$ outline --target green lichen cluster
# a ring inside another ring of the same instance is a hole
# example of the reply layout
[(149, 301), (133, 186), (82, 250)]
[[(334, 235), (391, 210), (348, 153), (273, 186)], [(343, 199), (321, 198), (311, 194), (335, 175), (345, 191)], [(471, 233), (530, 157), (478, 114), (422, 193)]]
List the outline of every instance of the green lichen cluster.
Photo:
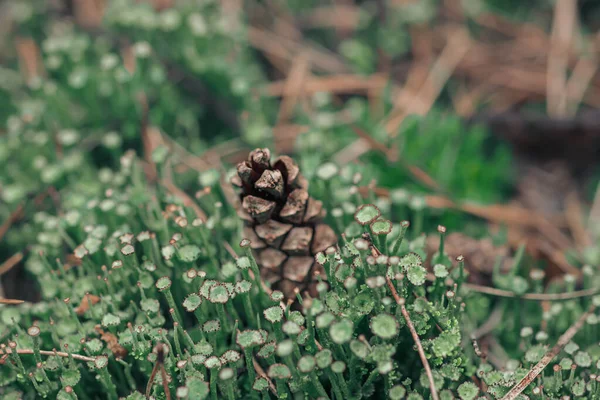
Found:
[[(146, 183), (141, 162), (133, 153), (126, 153), (112, 179), (99, 183), (98, 194), (70, 207), (68, 212), (56, 216), (44, 211), (33, 214), (33, 228), (38, 234), (25, 267), (40, 283), (42, 302), (1, 308), (3, 360), (2, 398), (99, 398), (141, 398), (157, 361), (156, 345), (165, 346), (164, 364), (171, 398), (297, 398), (430, 398), (430, 385), (403, 312), (404, 306), (421, 342), (441, 398), (474, 399), (481, 395), (482, 381), (489, 395), (500, 399), (541, 357), (588, 305), (589, 299), (554, 303), (544, 314), (539, 303), (523, 302), (517, 298), (496, 299), (472, 292), (465, 284), (468, 273), (463, 262), (450, 259), (442, 250), (431, 256), (426, 253), (424, 236), (412, 231), (408, 223), (391, 223), (374, 204), (359, 205), (352, 197), (332, 201), (347, 204), (337, 220), (345, 228), (339, 244), (316, 256), (328, 275), (319, 286), (319, 297), (286, 301), (280, 292), (272, 291), (262, 283), (247, 240), (243, 240), (239, 220), (216, 180), (197, 202), (209, 217), (204, 219), (160, 187)], [(538, 389), (548, 396), (592, 396), (598, 388), (594, 380), (600, 353), (596, 338), (597, 315), (591, 314), (580, 332), (528, 392), (533, 396)], [(504, 315), (495, 329), (496, 344), (504, 351), (482, 350), (506, 359), (491, 359), (476, 353), (470, 338), (474, 328), (484, 323), (492, 310), (500, 309)], [(506, 279), (521, 278), (528, 287), (535, 288), (535, 278), (522, 277), (519, 259)], [(160, 373), (149, 388), (154, 398), (166, 398)], [(336, 192), (353, 183), (341, 174), (329, 182)], [(588, 285), (597, 284), (597, 276), (591, 274)], [(570, 290), (567, 281), (556, 290)], [(68, 353), (64, 357), (51, 353), (55, 350)], [(19, 350), (33, 350), (28, 354), (17, 354)], [(434, 262), (433, 274), (426, 267)], [(89, 357), (84, 362), (74, 355)]]

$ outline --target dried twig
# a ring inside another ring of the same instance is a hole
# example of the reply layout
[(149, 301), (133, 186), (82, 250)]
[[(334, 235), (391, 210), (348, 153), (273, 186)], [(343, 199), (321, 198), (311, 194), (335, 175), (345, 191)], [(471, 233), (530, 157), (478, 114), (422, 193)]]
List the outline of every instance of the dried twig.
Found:
[(502, 322), (504, 311), (504, 307), (501, 303), (500, 305), (496, 306), (492, 312), (489, 317), (482, 325), (472, 332), (471, 339), (475, 340), (479, 339), (484, 336), (491, 332)]
[(406, 308), (404, 304), (404, 299), (400, 298), (390, 278), (386, 277), (387, 284), (390, 289), (395, 301), (401, 309), (402, 314), (406, 321), (408, 327), (417, 347), (418, 352), (424, 367), (429, 382), (432, 400), (439, 400), (439, 399), (433, 378), (432, 372), (422, 346), (421, 342)]
[[(471, 203), (464, 203), (458, 204), (447, 198), (440, 196), (426, 196), (425, 200), (429, 207), (438, 208), (454, 208), (491, 221), (502, 222), (519, 226), (529, 226), (535, 228), (558, 249), (566, 249), (572, 247), (570, 239), (563, 234), (557, 226), (558, 224), (554, 221), (550, 222), (547, 218), (530, 210), (516, 206), (509, 206), (497, 204), (493, 205), (479, 205)], [(580, 271), (573, 267), (567, 264), (561, 263), (561, 268), (566, 268), (567, 272), (579, 275)]]
[[(73, 354), (69, 355), (68, 353), (64, 352), (50, 351), (44, 350), (40, 350), (40, 355), (51, 356), (56, 356), (63, 357), (67, 358), (71, 356), (75, 359), (80, 361), (93, 362), (97, 360), (95, 358), (77, 354)], [(2, 360), (14, 351), (8, 347), (4, 349), (0, 349), (0, 355), (3, 355)], [(16, 349), (17, 354), (34, 354), (34, 349)]]
[(548, 57), (546, 78), (547, 80), (547, 110), (549, 115), (556, 117), (565, 117), (567, 112), (567, 92), (566, 88), (567, 84), (568, 52), (573, 38), (574, 28), (576, 24), (577, 6), (577, 0), (560, 0), (556, 2), (555, 8), (553, 25), (550, 43), (551, 45)]
[(348, 145), (344, 147), (335, 153), (332, 158), (335, 163), (339, 165), (345, 165), (352, 162), (356, 160), (364, 154), (371, 150), (371, 148), (368, 141), (362, 138), (359, 138)]
[(147, 176), (148, 180), (154, 180), (158, 176), (157, 169), (152, 157), (152, 154), (156, 147), (155, 142), (149, 131), (149, 108), (146, 95), (143, 92), (139, 97), (139, 101), (142, 111), (140, 129), (140, 135), (142, 139), (144, 158), (149, 167), (146, 171), (149, 176)]
[(310, 59), (307, 53), (300, 53), (295, 57), (284, 87), (284, 95), (281, 103), (277, 120), (279, 125), (285, 123), (290, 117), (297, 102), (303, 91), (304, 82), (306, 78), (310, 73)]
[(575, 335), (582, 327), (587, 319), (595, 310), (596, 306), (591, 306), (588, 311), (581, 316), (558, 340), (555, 346), (530, 370), (528, 374), (511, 389), (501, 400), (515, 400), (527, 387), (545, 368), (561, 351), (567, 343), (569, 343)]
[(0, 275), (1, 277), (3, 275), (9, 271), (20, 262), (23, 258), (23, 253), (19, 252), (10, 257), (0, 265)]
[(17, 207), (9, 216), (0, 226), (0, 240), (2, 239), (8, 230), (12, 225), (15, 222), (23, 215), (24, 208), (24, 204), (22, 203), (17, 206)]
[(76, 23), (81, 26), (87, 29), (98, 29), (101, 25), (106, 5), (107, 5), (105, 0), (74, 0), (72, 5)]
[[(426, 172), (417, 166), (409, 164), (405, 160), (400, 159), (394, 148), (392, 149), (379, 142), (366, 132), (355, 126), (351, 127), (360, 139), (356, 142), (367, 144), (366, 149), (372, 149), (380, 152), (385, 155), (387, 159), (391, 162), (397, 163), (412, 175), (415, 180), (423, 184), (427, 187), (435, 191), (441, 191), (442, 189), (440, 185)], [(342, 165), (341, 160), (343, 158), (333, 157)], [(344, 156), (343, 160), (348, 161)]]
[(158, 356), (152, 370), (146, 389), (146, 398), (149, 399), (150, 395), (157, 373), (160, 372), (164, 392), (167, 400), (171, 400), (171, 396), (168, 384), (168, 379), (167, 374), (165, 370), (164, 363), (166, 352), (167, 347), (161, 343), (158, 343), (154, 349), (154, 353)]
[[(588, 220), (588, 225), (591, 226), (594, 224), (599, 224), (600, 222), (600, 184), (599, 184), (596, 189), (593, 201), (589, 215)], [(599, 239), (596, 237), (594, 237), (595, 240)]]
[(163, 178), (160, 182), (170, 193), (177, 197), (181, 199), (184, 205), (193, 209), (196, 215), (200, 219), (205, 222), (207, 221), (207, 215), (193, 199), (183, 190), (178, 187), (171, 181)]
[(24, 301), (23, 300), (11, 299), (0, 298), (0, 304), (15, 305), (16, 305), (24, 303)]
[(299, 43), (292, 39), (288, 38), (258, 27), (249, 26), (247, 33), (250, 44), (256, 48), (268, 53), (275, 55), (280, 58), (291, 62), (296, 54), (305, 51), (309, 54), (314, 64), (315, 68), (325, 72), (336, 73), (344, 73), (349, 70), (344, 63), (334, 54), (324, 49), (313, 44)]
[(269, 384), (269, 388), (273, 395), (277, 397), (277, 393), (276, 388), (272, 381), (265, 372), (264, 370), (256, 360), (253, 356), (252, 361), (255, 369), (261, 377), (265, 378)]
[(572, 116), (576, 114), (579, 105), (590, 86), (590, 84), (596, 74), (598, 67), (596, 61), (584, 58), (581, 58), (577, 63), (573, 69), (572, 73), (566, 84), (566, 94), (568, 99), (567, 110), (567, 115)]
[[(318, 76), (306, 77), (303, 87), (303, 92), (307, 95), (311, 95), (318, 92), (326, 92), (334, 94), (344, 94), (365, 93), (372, 90), (382, 90), (389, 84), (389, 77), (383, 74), (374, 74), (369, 76), (365, 76), (346, 74), (337, 74), (322, 77)], [(287, 90), (286, 85), (287, 79), (268, 83), (265, 90), (267, 95), (278, 97), (286, 95)]]
[[(514, 205), (503, 205), (499, 204), (489, 205), (482, 205), (466, 202), (462, 203), (458, 203), (444, 196), (434, 195), (427, 195), (425, 199), (427, 206), (433, 208), (456, 209), (481, 218), (491, 221), (521, 226), (534, 227), (539, 226), (540, 220), (542, 216), (525, 208)], [(389, 189), (378, 187), (374, 189), (376, 196), (389, 197)], [(563, 225), (563, 220), (558, 220), (546, 221), (546, 223), (551, 225), (553, 229)], [(370, 189), (361, 186), (360, 190), (364, 192)]]
[(397, 108), (393, 111), (386, 124), (386, 130), (390, 136), (395, 136), (401, 123), (406, 116), (412, 113), (422, 115), (426, 114), (433, 105), (448, 80), (457, 66), (470, 49), (470, 40), (467, 33), (464, 30), (460, 29), (451, 34), (451, 36), (446, 46), (432, 67), (428, 76), (421, 88), (417, 96), (418, 101), (416, 99), (405, 96), (399, 99), (396, 103)]
[(357, 26), (360, 18), (361, 11), (359, 7), (351, 5), (346, 5), (338, 4), (336, 5), (327, 5), (314, 7), (309, 13), (299, 16), (298, 22), (301, 27), (306, 29), (311, 28), (333, 28), (337, 30), (345, 32), (354, 30)]
[(471, 283), (464, 283), (463, 287), (476, 292), (487, 294), (499, 297), (513, 298), (517, 298), (525, 300), (538, 301), (563, 301), (592, 296), (600, 293), (600, 288), (593, 288), (570, 292), (560, 293), (527, 293), (522, 295), (518, 295), (513, 292)]
[(293, 152), (297, 137), (305, 132), (309, 131), (309, 126), (290, 123), (278, 124), (273, 128), (274, 146), (276, 153), (281, 154), (287, 154)]
[(569, 226), (570, 230), (573, 235), (577, 247), (581, 250), (592, 244), (591, 238), (583, 223), (583, 212), (580, 199), (577, 193), (573, 191), (566, 196), (565, 217)]
[(15, 45), (19, 60), (19, 65), (22, 74), (27, 82), (30, 82), (36, 78), (44, 75), (44, 71), (42, 59), (39, 48), (35, 41), (31, 38), (20, 37), (15, 40)]

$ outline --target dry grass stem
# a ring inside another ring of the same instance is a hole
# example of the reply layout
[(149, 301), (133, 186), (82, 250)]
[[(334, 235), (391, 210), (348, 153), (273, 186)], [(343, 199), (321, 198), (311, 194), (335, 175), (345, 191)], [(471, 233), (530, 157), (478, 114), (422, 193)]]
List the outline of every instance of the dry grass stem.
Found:
[(584, 324), (586, 320), (595, 310), (595, 306), (591, 306), (589, 310), (580, 317), (558, 340), (555, 346), (548, 352), (544, 356), (529, 372), (526, 376), (513, 387), (501, 400), (514, 400), (521, 394), (546, 367), (562, 350), (566, 344), (568, 344)]
[(24, 301), (23, 300), (11, 299), (0, 298), (0, 304), (12, 305), (16, 305), (24, 303)]
[[(389, 82), (389, 78), (384, 74), (377, 73), (372, 75), (366, 76), (347, 74), (340, 74), (324, 76), (318, 76), (306, 77), (302, 90), (307, 95), (311, 95), (318, 92), (326, 92), (334, 94), (359, 94), (375, 90), (383, 90)], [(278, 97), (287, 95), (286, 88), (287, 80), (280, 80), (268, 84), (265, 91), (268, 96), (273, 96)]]
[(401, 309), (401, 312), (406, 321), (408, 327), (417, 347), (417, 350), (423, 364), (429, 383), (432, 400), (439, 400), (433, 377), (432, 372), (425, 354), (419, 337), (415, 329), (409, 314), (404, 304), (404, 299), (400, 298), (393, 283), (389, 277), (386, 277), (387, 284), (395, 301)]
[(417, 98), (421, 101), (412, 101), (407, 103), (406, 100), (400, 100), (401, 108), (393, 111), (386, 124), (386, 131), (392, 136), (396, 135), (399, 127), (405, 116), (414, 113), (420, 115), (426, 114), (433, 105), (441, 92), (443, 88), (455, 69), (471, 47), (469, 38), (467, 32), (462, 29), (458, 29), (452, 33), (446, 46), (432, 67), (426, 80), (418, 93)]
[(15, 222), (21, 218), (23, 214), (24, 210), (24, 204), (22, 203), (17, 206), (17, 207), (9, 216), (0, 226), (0, 241), (12, 225)]
[(8, 272), (15, 266), (23, 259), (23, 253), (19, 252), (17, 253), (16, 253), (10, 257), (0, 265), (0, 276), (1, 276)]
[(256, 360), (255, 358), (252, 359), (253, 365), (259, 376), (260, 376), (266, 379), (269, 385), (269, 388), (273, 395), (277, 397), (277, 391), (275, 386), (272, 381), (265, 372), (264, 370)]
[(547, 111), (550, 116), (557, 117), (565, 117), (567, 114), (567, 84), (568, 52), (573, 40), (574, 29), (576, 25), (577, 5), (577, 0), (558, 0), (555, 5), (554, 19), (550, 41), (550, 50), (548, 55), (547, 72), (546, 76), (547, 82)]
[[(40, 350), (40, 355), (51, 356), (56, 356), (68, 358), (69, 354), (65, 352), (50, 351), (44, 350)], [(71, 354), (72, 358), (80, 361), (93, 362), (97, 360), (95, 358), (77, 354)], [(0, 355), (2, 355), (1, 359), (4, 360), (8, 355), (12, 353), (13, 350), (8, 347), (7, 346), (4, 350), (0, 350)], [(34, 354), (34, 349), (16, 349), (17, 354)]]
[(588, 59), (582, 58), (576, 64), (566, 85), (566, 95), (568, 99), (567, 112), (567, 116), (573, 116), (577, 113), (578, 108), (586, 93), (590, 89), (590, 85), (598, 70), (597, 61)]
[(303, 94), (303, 87), (305, 80), (310, 73), (310, 59), (307, 53), (300, 53), (295, 57), (284, 87), (284, 95), (281, 102), (279, 112), (277, 119), (277, 124), (280, 125), (286, 122), (291, 116), (300, 96)]
[(576, 245), (581, 250), (592, 244), (592, 241), (588, 231), (587, 231), (583, 222), (583, 216), (584, 216), (581, 202), (577, 192), (572, 192), (567, 195), (566, 200), (565, 218), (572, 234)]
[(524, 300), (537, 301), (564, 301), (593, 296), (600, 293), (600, 288), (593, 288), (571, 292), (559, 293), (529, 293), (521, 295), (520, 296), (511, 291), (499, 289), (471, 283), (466, 283), (462, 285), (469, 290), (480, 293), (487, 294), (499, 297), (514, 298), (519, 298)]

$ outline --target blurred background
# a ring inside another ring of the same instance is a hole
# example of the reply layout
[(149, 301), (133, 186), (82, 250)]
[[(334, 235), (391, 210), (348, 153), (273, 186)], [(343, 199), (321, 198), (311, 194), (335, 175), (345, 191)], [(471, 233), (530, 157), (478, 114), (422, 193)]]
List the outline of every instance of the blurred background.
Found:
[[(95, 191), (99, 174), (108, 177), (127, 148), (148, 155), (148, 149), (165, 148), (179, 157), (172, 174), (184, 190), (193, 190), (198, 174), (232, 165), (258, 146), (297, 156), (309, 178), (338, 171), (338, 167), (355, 164), (368, 183), (356, 189), (376, 194), (379, 202), (406, 204), (406, 219), (424, 207), (434, 210), (425, 224), (433, 231), (439, 221), (476, 239), (490, 234), (513, 249), (526, 242), (528, 253), (560, 272), (574, 272), (574, 263), (600, 263), (600, 252), (596, 247), (600, 215), (600, 195), (596, 194), (600, 143), (600, 76), (598, 69), (600, 2), (591, 0), (181, 0), (5, 0), (0, 3), (0, 189), (0, 252), (3, 270), (18, 275), (16, 249), (27, 248), (36, 232), (28, 212), (42, 203), (68, 198), (74, 204)], [(453, 245), (478, 251), (479, 243), (459, 241)], [(317, 169), (325, 163), (334, 169)]]

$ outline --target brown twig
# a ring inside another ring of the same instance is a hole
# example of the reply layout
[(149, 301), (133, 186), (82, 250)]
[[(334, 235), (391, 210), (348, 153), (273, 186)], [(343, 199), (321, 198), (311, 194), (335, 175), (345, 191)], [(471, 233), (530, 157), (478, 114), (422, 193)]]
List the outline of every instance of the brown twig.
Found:
[[(51, 356), (56, 356), (63, 357), (67, 358), (71, 356), (75, 359), (80, 361), (93, 362), (97, 360), (95, 358), (77, 354), (73, 354), (69, 355), (68, 353), (64, 352), (50, 351), (44, 350), (40, 350), (40, 355)], [(6, 357), (14, 351), (7, 346), (4, 350), (0, 349), (0, 353), (3, 357), (2, 358)], [(17, 354), (34, 354), (34, 349), (16, 349)]]
[[(467, 202), (463, 203), (457, 203), (450, 199), (444, 196), (434, 195), (426, 195), (425, 199), (427, 206), (433, 208), (456, 209), (481, 218), (491, 221), (521, 226), (534, 227), (538, 226), (541, 218), (544, 218), (536, 213), (521, 207), (514, 205), (503, 205), (499, 204), (489, 205), (481, 205)], [(378, 187), (374, 189), (376, 196), (389, 197), (389, 189)], [(557, 226), (562, 226), (563, 220), (553, 220), (551, 224), (547, 221), (555, 230)], [(367, 187), (360, 187), (361, 192), (368, 191)]]
[(197, 217), (206, 222), (207, 220), (207, 215), (193, 199), (183, 190), (178, 187), (170, 180), (162, 179), (160, 182), (170, 193), (177, 197), (181, 199), (184, 205), (193, 209)]
[(577, 6), (577, 0), (562, 0), (556, 2), (554, 13), (554, 18), (552, 32), (550, 40), (550, 50), (548, 56), (546, 80), (547, 78), (547, 108), (548, 114), (554, 117), (565, 117), (567, 113), (567, 75), (569, 48), (573, 39), (574, 29), (576, 24)]
[(33, 39), (29, 37), (18, 37), (15, 41), (15, 45), (19, 61), (19, 65), (22, 74), (26, 82), (30, 82), (36, 78), (45, 75), (44, 68), (39, 47)]
[(105, 9), (108, 3), (104, 0), (74, 0), (72, 3), (73, 11), (76, 23), (81, 26), (87, 29), (98, 29), (101, 25)]
[[(389, 77), (382, 74), (374, 74), (369, 76), (365, 76), (346, 74), (335, 74), (337, 75), (307, 77), (303, 86), (303, 92), (307, 95), (311, 95), (318, 92), (326, 92), (334, 94), (346, 94), (365, 93), (374, 90), (382, 90), (389, 84)], [(265, 90), (268, 96), (280, 97), (286, 95), (286, 80), (282, 80), (268, 83)]]
[[(442, 189), (440, 185), (426, 172), (422, 169), (414, 165), (408, 163), (404, 160), (399, 158), (398, 154), (396, 153), (395, 148), (391, 149), (374, 139), (373, 137), (363, 130), (355, 126), (351, 127), (360, 139), (358, 143), (362, 143), (366, 144), (365, 149), (372, 149), (381, 152), (391, 162), (397, 163), (410, 173), (415, 180), (423, 184), (427, 187), (435, 191), (441, 191)], [(338, 162), (341, 160), (336, 157), (333, 158)], [(344, 156), (343, 160), (347, 160)], [(340, 165), (344, 165), (341, 162)]]
[(429, 383), (432, 400), (439, 400), (433, 377), (432, 372), (422, 346), (421, 342), (406, 308), (404, 304), (404, 299), (400, 298), (390, 278), (386, 277), (387, 284), (396, 302), (401, 308), (402, 314), (406, 321), (408, 327), (417, 347), (418, 352), (424, 367)]
[(592, 306), (559, 338), (555, 346), (548, 352), (544, 356), (529, 372), (526, 376), (514, 386), (501, 400), (515, 400), (527, 387), (545, 368), (561, 351), (567, 343), (569, 343), (575, 335), (582, 327), (587, 319), (595, 310), (596, 306)]
[(152, 157), (152, 154), (156, 146), (153, 139), (150, 135), (149, 128), (149, 108), (146, 95), (143, 93), (139, 95), (139, 101), (141, 108), (140, 135), (142, 140), (144, 157), (145, 161), (149, 165), (149, 169), (146, 170), (148, 175), (147, 178), (152, 181), (158, 176), (157, 169)]
[(16, 305), (24, 303), (24, 300), (10, 299), (0, 298), (0, 304), (15, 305)]
[(364, 154), (371, 150), (371, 148), (368, 141), (362, 138), (359, 138), (348, 145), (342, 148), (334, 154), (332, 158), (335, 163), (339, 165), (345, 165), (355, 161)]
[(234, 260), (237, 260), (239, 257), (235, 251), (229, 243), (230, 242), (224, 241), (222, 243), (226, 250)]
[(500, 304), (494, 308), (488, 319), (479, 327), (472, 332), (471, 337), (473, 340), (477, 340), (491, 332), (502, 322), (504, 311), (504, 306)]
[(166, 347), (161, 343), (159, 343), (155, 346), (154, 351), (157, 356), (157, 358), (152, 370), (146, 389), (146, 398), (149, 399), (150, 397), (150, 393), (154, 384), (157, 372), (160, 370), (163, 389), (167, 400), (171, 400), (171, 396), (168, 384), (168, 378), (164, 367), (165, 349)]
[(281, 36), (262, 28), (250, 26), (247, 31), (249, 43), (254, 47), (260, 50), (274, 55), (289, 62), (291, 62), (296, 54), (305, 51), (310, 55), (316, 69), (324, 72), (337, 73), (345, 73), (349, 70), (344, 63), (335, 54), (313, 44), (307, 43), (300, 43), (292, 39)]
[[(352, 5), (343, 5), (330, 5), (318, 6), (311, 9), (309, 13), (301, 15), (297, 18), (299, 24), (303, 29), (318, 28), (333, 28), (339, 31), (346, 32), (356, 29), (360, 18), (361, 11), (359, 7)], [(333, 14), (335, 17), (331, 18)]]
[(280, 105), (279, 113), (277, 119), (277, 124), (280, 125), (285, 123), (290, 118), (300, 96), (302, 95), (304, 82), (307, 76), (310, 75), (310, 63), (311, 61), (307, 53), (299, 53), (294, 59), (284, 87), (284, 95)]
[(597, 61), (585, 58), (581, 58), (574, 67), (570, 77), (567, 82), (566, 87), (566, 94), (569, 101), (567, 107), (567, 114), (571, 116), (575, 115), (579, 106), (590, 86), (590, 84), (595, 76), (598, 69)]
[(565, 217), (577, 247), (581, 250), (588, 246), (592, 243), (589, 233), (586, 229), (582, 219), (583, 215), (582, 205), (578, 194), (574, 191), (566, 195)]
[(256, 360), (253, 356), (252, 361), (255, 369), (258, 373), (258, 375), (259, 375), (267, 380), (270, 389), (273, 394), (273, 395), (277, 397), (277, 393), (275, 385), (273, 383), (264, 370)]
[[(594, 197), (590, 211), (588, 219), (588, 226), (592, 226), (594, 224), (600, 224), (600, 185), (598, 185), (595, 192)], [(594, 239), (598, 239), (597, 235), (594, 235)]]
[(297, 137), (302, 134), (309, 131), (309, 126), (290, 123), (285, 123), (273, 127), (274, 147), (277, 154), (287, 154), (293, 152)]
[(463, 286), (468, 289), (480, 293), (487, 294), (499, 297), (514, 298), (519, 298), (524, 300), (539, 301), (563, 301), (592, 296), (600, 293), (600, 288), (593, 288), (570, 292), (560, 293), (527, 293), (522, 295), (518, 295), (513, 292), (509, 291), (485, 286), (471, 283), (464, 283)]
[(17, 206), (17, 208), (13, 211), (12, 211), (8, 218), (0, 225), (0, 240), (2, 239), (8, 230), (12, 225), (15, 222), (23, 215), (24, 208), (24, 204), (22, 203)]
[[(518, 226), (528, 226), (536, 229), (552, 244), (554, 249), (567, 249), (572, 247), (571, 240), (562, 233), (555, 223), (550, 221), (545, 217), (530, 210), (516, 206), (509, 206), (497, 204), (493, 205), (479, 205), (471, 203), (464, 203), (458, 204), (446, 197), (429, 195), (425, 197), (426, 202), (429, 207), (438, 208), (454, 208), (482, 218), (497, 222), (501, 222)], [(579, 276), (581, 271), (577, 269), (558, 257), (555, 257), (558, 265), (566, 272)]]
[(20, 251), (10, 257), (0, 265), (0, 276), (1, 276), (8, 272), (15, 266), (23, 259), (23, 255)]
[(391, 114), (386, 124), (386, 130), (390, 136), (395, 136), (398, 132), (398, 128), (405, 117), (412, 113), (422, 115), (426, 114), (433, 105), (441, 92), (443, 88), (455, 69), (470, 49), (470, 40), (466, 31), (459, 29), (452, 33), (446, 46), (432, 67), (428, 76), (420, 89), (416, 99), (405, 96), (396, 103), (396, 108)]

